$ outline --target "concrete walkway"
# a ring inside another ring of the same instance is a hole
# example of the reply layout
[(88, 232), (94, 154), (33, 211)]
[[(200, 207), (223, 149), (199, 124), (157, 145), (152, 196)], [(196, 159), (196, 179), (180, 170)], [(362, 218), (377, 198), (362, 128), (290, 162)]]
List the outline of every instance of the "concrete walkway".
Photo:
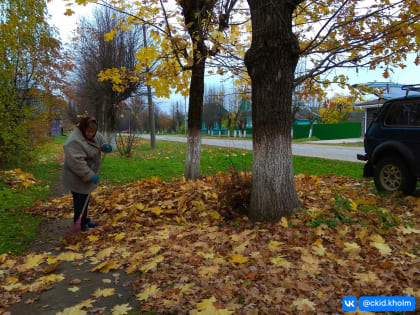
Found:
[[(326, 146), (308, 143), (292, 143), (292, 151), (293, 155), (324, 158), (328, 159), (358, 162), (356, 155), (359, 153), (364, 154), (364, 148), (360, 147), (347, 147), (330, 145)], [(211, 139), (202, 139), (202, 144), (232, 148), (250, 150), (252, 150), (252, 141), (246, 140)], [(184, 142), (184, 144), (187, 140), (186, 137), (178, 136), (156, 136), (157, 140)], [(363, 141), (359, 138), (355, 139), (326, 140), (322, 142), (318, 141), (313, 143), (342, 143), (346, 140), (348, 142), (358, 142)], [(141, 135), (142, 138), (150, 139), (150, 135)], [(338, 142), (330, 142), (332, 141), (340, 141)]]

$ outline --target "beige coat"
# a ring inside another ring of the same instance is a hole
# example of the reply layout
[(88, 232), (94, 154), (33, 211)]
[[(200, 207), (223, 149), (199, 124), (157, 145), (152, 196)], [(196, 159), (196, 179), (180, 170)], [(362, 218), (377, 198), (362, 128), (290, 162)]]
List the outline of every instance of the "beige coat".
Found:
[(95, 142), (87, 140), (79, 129), (77, 127), (69, 136), (64, 145), (65, 160), (64, 161), (62, 177), (63, 186), (71, 191), (82, 194), (89, 194), (98, 186), (92, 182), (92, 178), (99, 170), (101, 166), (101, 147), (106, 143), (104, 138), (98, 131), (94, 138)]

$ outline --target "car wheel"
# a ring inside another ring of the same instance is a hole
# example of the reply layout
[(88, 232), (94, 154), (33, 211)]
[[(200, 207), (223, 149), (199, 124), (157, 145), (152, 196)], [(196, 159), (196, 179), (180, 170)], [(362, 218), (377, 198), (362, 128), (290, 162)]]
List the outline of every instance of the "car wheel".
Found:
[(416, 186), (416, 177), (412, 176), (408, 168), (404, 163), (402, 159), (396, 156), (390, 156), (382, 159), (378, 162), (375, 168), (374, 176), (374, 180), (376, 188), (380, 191), (389, 191), (387, 192), (401, 191), (406, 195), (412, 194)]

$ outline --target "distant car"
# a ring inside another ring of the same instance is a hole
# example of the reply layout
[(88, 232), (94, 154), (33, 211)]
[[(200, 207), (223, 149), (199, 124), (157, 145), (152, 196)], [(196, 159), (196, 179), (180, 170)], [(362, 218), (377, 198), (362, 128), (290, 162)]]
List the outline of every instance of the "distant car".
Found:
[(128, 134), (131, 132), (128, 130), (124, 130), (122, 131), (121, 132), (121, 133)]
[(374, 177), (374, 181), (376, 188), (380, 191), (400, 191), (408, 195), (413, 193), (416, 187), (417, 181), (420, 177), (420, 96), (417, 92), (415, 95), (409, 95), (410, 90), (420, 92), (420, 85), (403, 86), (407, 91), (406, 97), (393, 99), (389, 100), (383, 104), (376, 117), (367, 130), (364, 141), (365, 155), (356, 155), (359, 160), (367, 161), (364, 167), (364, 177)]

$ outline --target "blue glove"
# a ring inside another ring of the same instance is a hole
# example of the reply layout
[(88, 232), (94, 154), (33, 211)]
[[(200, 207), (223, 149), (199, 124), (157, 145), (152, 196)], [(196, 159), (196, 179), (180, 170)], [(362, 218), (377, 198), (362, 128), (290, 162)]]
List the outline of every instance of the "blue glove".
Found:
[(99, 178), (100, 177), (96, 174), (94, 174), (94, 175), (91, 180), (92, 180), (92, 182), (96, 184), (98, 182)]
[(109, 144), (105, 144), (102, 146), (102, 150), (106, 153), (108, 153), (112, 152), (112, 148)]

